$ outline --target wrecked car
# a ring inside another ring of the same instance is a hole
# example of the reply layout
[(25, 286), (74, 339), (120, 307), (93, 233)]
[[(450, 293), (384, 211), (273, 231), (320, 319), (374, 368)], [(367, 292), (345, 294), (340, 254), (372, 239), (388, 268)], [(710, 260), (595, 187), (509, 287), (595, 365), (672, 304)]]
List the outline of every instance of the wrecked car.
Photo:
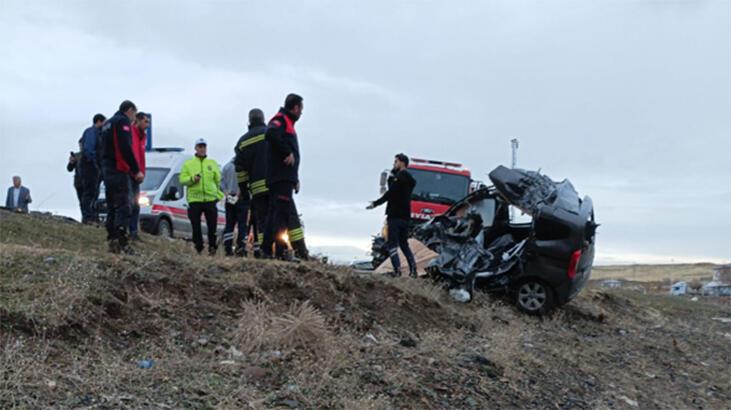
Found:
[[(530, 314), (542, 314), (569, 301), (577, 295), (589, 278), (594, 258), (596, 225), (592, 200), (587, 196), (581, 198), (568, 180), (556, 182), (537, 172), (499, 166), (488, 175), (494, 186), (479, 189), (453, 205), (442, 215), (418, 227), (414, 236), (440, 255), (430, 263), (427, 270), (433, 279), (446, 282), (454, 299), (465, 302), (471, 300), (475, 289), (508, 292), (519, 309)], [(530, 220), (522, 223), (511, 221), (510, 212), (525, 214)]]

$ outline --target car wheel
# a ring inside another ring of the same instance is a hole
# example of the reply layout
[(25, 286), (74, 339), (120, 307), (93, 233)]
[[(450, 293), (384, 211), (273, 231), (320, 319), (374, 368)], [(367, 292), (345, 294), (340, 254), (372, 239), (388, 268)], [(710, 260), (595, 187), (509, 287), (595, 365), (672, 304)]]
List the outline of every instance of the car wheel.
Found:
[(554, 293), (552, 289), (543, 282), (535, 280), (528, 280), (519, 284), (516, 288), (514, 292), (515, 303), (520, 310), (526, 313), (534, 315), (541, 315), (546, 313), (554, 307)]
[(165, 237), (173, 237), (173, 232), (171, 224), (169, 220), (163, 218), (158, 222), (157, 229), (157, 235)]

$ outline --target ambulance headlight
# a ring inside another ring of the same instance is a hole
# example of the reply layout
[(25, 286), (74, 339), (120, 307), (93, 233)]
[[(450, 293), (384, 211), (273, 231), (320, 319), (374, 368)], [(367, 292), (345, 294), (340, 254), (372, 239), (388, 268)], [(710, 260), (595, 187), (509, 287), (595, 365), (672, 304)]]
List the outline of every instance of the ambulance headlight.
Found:
[(152, 199), (149, 197), (145, 195), (141, 195), (138, 199), (138, 205), (141, 207), (147, 207), (151, 205)]

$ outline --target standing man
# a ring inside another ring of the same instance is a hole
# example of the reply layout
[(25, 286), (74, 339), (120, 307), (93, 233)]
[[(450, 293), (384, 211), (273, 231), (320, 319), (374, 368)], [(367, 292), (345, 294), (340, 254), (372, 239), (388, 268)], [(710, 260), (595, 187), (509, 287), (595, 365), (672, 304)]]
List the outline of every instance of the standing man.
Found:
[(74, 172), (74, 178), (73, 182), (79, 204), (81, 214), (83, 219), (82, 197), (83, 199), (83, 186), (80, 171), (81, 152), (82, 150), (81, 142), (79, 142), (79, 151), (75, 153), (73, 152), (70, 153), (69, 160), (67, 166), (67, 172)]
[(106, 119), (104, 115), (100, 114), (96, 114), (93, 118), (93, 125), (87, 128), (83, 133), (80, 142), (82, 147), (81, 152), (81, 160), (77, 167), (80, 167), (80, 173), (82, 181), (82, 199), (81, 203), (83, 223), (98, 223), (98, 211), (96, 208), (96, 202), (98, 198), (100, 181), (102, 176), (100, 171), (101, 127)]
[(240, 192), (248, 192), (251, 198), (251, 221), (255, 231), (254, 250), (255, 257), (261, 257), (261, 246), (263, 239), (270, 198), (266, 182), (267, 172), (267, 160), (268, 150), (265, 138), (267, 128), (262, 110), (255, 108), (249, 111), (249, 120), (248, 131), (238, 141), (234, 149), (236, 155), (234, 160)]
[(6, 208), (9, 208), (18, 213), (29, 213), (28, 204), (32, 202), (30, 191), (27, 187), (22, 186), (22, 182), (20, 176), (12, 176), (13, 185), (7, 190), (6, 204)]
[[(149, 127), (150, 122), (149, 117), (145, 112), (137, 112), (134, 125), (132, 129), (132, 150), (144, 179), (145, 171), (145, 152), (147, 137), (146, 131)], [(132, 197), (130, 225), (130, 239), (133, 241), (140, 241), (138, 233), (140, 208), (139, 204), (140, 182), (132, 181)]]
[(282, 235), (286, 229), (291, 215), (297, 213), (293, 198), (293, 192), (298, 193), (300, 188), (298, 173), (300, 158), (297, 136), (294, 126), (303, 113), (303, 98), (295, 94), (290, 94), (286, 97), (284, 106), (269, 122), (265, 138), (268, 146), (267, 183), (270, 195), (270, 204), (265, 225), (262, 253), (264, 257), (270, 258), (274, 255), (272, 249), (275, 239), (277, 243), (277, 257), (282, 257), (287, 244), (283, 242)]
[(415, 259), (408, 245), (408, 237), (412, 192), (416, 184), (415, 180), (407, 170), (410, 158), (401, 153), (396, 155), (391, 175), (388, 180), (388, 189), (382, 197), (370, 203), (366, 209), (372, 209), (388, 201), (386, 210), (387, 220), (387, 243), (394, 272), (391, 276), (401, 276), (398, 248), (400, 247), (407, 260), (409, 268), (409, 274), (412, 278), (417, 276)]
[(249, 194), (246, 189), (240, 190), (237, 179), (234, 158), (223, 167), (221, 181), (221, 188), (226, 197), (225, 208), (226, 223), (223, 236), (224, 247), (226, 256), (233, 256), (234, 252), (232, 246), (234, 235), (234, 227), (238, 230), (236, 245), (236, 256), (246, 256), (246, 239), (248, 235), (248, 227), (247, 220), (250, 203)]
[(201, 137), (195, 144), (195, 156), (184, 163), (179, 178), (179, 182), (187, 187), (188, 216), (192, 226), (193, 236), (196, 251), (200, 254), (203, 249), (203, 242), (201, 226), (201, 214), (205, 215), (208, 233), (208, 249), (210, 257), (215, 255), (217, 249), (216, 236), (218, 213), (216, 203), (225, 196), (220, 188), (221, 178), (220, 168), (214, 160), (207, 158), (207, 142)]
[(122, 252), (132, 254), (133, 252), (128, 242), (127, 229), (130, 223), (132, 182), (141, 182), (143, 178), (132, 149), (132, 124), (137, 112), (136, 104), (126, 99), (120, 105), (119, 109), (112, 118), (105, 122), (102, 129), (101, 160), (108, 212), (106, 224), (110, 252), (117, 253)]

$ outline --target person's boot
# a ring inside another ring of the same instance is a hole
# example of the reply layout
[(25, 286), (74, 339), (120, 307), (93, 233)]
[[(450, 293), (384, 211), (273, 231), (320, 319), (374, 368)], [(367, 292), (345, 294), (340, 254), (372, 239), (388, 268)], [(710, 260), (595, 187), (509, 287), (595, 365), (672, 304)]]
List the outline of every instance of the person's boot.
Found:
[(132, 242), (143, 243), (144, 241), (142, 240), (137, 232), (134, 232), (130, 234), (130, 241)]
[(409, 270), (409, 276), (412, 278), (417, 278), (418, 276), (417, 271), (415, 267), (410, 267)]
[(119, 236), (117, 240), (119, 244), (120, 252), (124, 253), (128, 255), (136, 255), (136, 253), (133, 248), (132, 248), (126, 235), (126, 233), (124, 233)]
[(113, 253), (117, 254), (121, 252), (121, 248), (120, 248), (118, 240), (116, 238), (112, 239), (108, 239), (108, 252)]
[(237, 247), (235, 252), (235, 256), (240, 257), (245, 257), (247, 256), (247, 252), (245, 246), (243, 247)]
[[(234, 253), (230, 247), (226, 247), (228, 248), (225, 248), (225, 256), (228, 257), (233, 257), (234, 255)], [(209, 254), (210, 252), (210, 247), (209, 249)]]
[(217, 251), (217, 247), (213, 246), (209, 246), (208, 251), (209, 256), (215, 256)]
[(305, 261), (309, 260), (309, 253), (307, 247), (306, 247), (304, 239), (302, 240), (293, 242), (292, 245), (296, 258), (300, 260)]
[(390, 272), (385, 273), (385, 277), (386, 276), (394, 278), (401, 277), (401, 275), (400, 268), (399, 270), (395, 270)]

